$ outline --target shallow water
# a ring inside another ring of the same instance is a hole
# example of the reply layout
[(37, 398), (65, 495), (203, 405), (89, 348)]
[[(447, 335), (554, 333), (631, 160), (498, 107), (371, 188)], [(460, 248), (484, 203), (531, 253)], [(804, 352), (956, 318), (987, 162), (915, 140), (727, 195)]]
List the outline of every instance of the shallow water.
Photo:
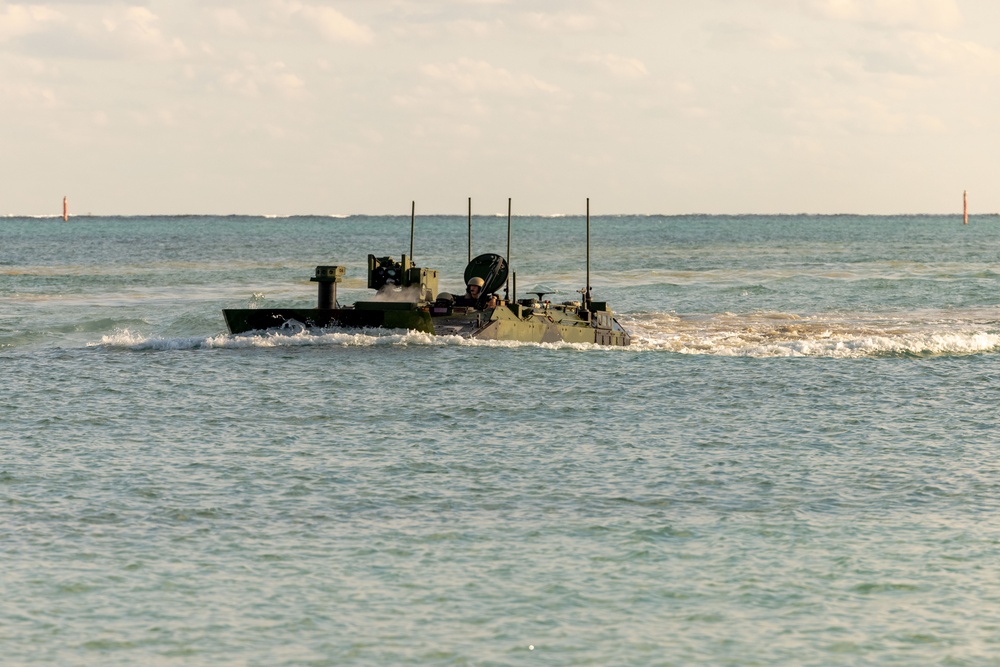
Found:
[[(310, 305), (316, 297), (309, 277), (315, 264), (346, 263), (342, 302), (365, 295), (365, 256), (409, 252), (408, 218), (156, 218), (0, 219), (0, 363), (6, 388), (1, 402), (0, 641), (7, 662), (18, 665), (651, 664), (673, 665), (992, 664), (1000, 642), (997, 417), (1000, 394), (1000, 311), (997, 307), (1000, 219), (974, 217), (969, 227), (938, 217), (604, 217), (593, 220), (592, 283), (637, 338), (630, 349), (472, 342), (399, 332), (317, 331), (226, 336), (220, 309), (249, 303)], [(512, 257), (521, 294), (538, 286), (569, 300), (584, 283), (583, 220), (568, 218), (515, 218)], [(442, 289), (456, 290), (467, 253), (464, 217), (417, 219), (415, 261), (442, 270)], [(506, 249), (505, 218), (476, 219), (473, 253)]]

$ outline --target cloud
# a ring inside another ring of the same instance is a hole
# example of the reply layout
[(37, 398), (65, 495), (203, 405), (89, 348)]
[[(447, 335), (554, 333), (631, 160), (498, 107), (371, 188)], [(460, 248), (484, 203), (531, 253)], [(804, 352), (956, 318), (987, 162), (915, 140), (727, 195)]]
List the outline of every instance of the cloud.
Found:
[(499, 20), (494, 20), (488, 21), (464, 19), (450, 22), (445, 24), (444, 28), (447, 33), (454, 37), (471, 37), (477, 39), (481, 39), (488, 38), (503, 32), (505, 25), (503, 21)]
[(580, 57), (579, 61), (585, 64), (594, 65), (620, 79), (640, 79), (649, 75), (644, 62), (638, 59), (607, 53), (609, 54), (593, 54)]
[(1000, 52), (978, 43), (954, 39), (938, 34), (908, 31), (862, 41), (859, 45), (821, 66), (825, 73), (846, 84), (856, 84), (863, 78), (876, 77), (896, 79), (894, 86), (918, 87), (939, 84), (943, 81), (966, 81), (1000, 76)]
[(20, 4), (11, 4), (0, 8), (0, 42), (30, 34), (45, 31), (56, 25), (67, 22), (67, 18), (64, 14), (44, 6), (31, 6)]
[(101, 22), (106, 34), (100, 35), (117, 45), (119, 51), (123, 53), (142, 54), (155, 58), (167, 59), (186, 55), (187, 50), (180, 38), (172, 38), (164, 35), (158, 27), (159, 17), (147, 8), (141, 7), (128, 7), (123, 10), (114, 11), (105, 16)]
[(358, 44), (370, 44), (374, 39), (372, 31), (369, 27), (352, 20), (340, 12), (330, 7), (305, 3), (294, 0), (278, 0), (276, 7), (287, 17), (298, 21), (316, 31), (327, 40), (338, 42), (344, 42)]
[(952, 39), (938, 34), (912, 33), (902, 37), (900, 41), (903, 50), (922, 71), (946, 74), (960, 74), (964, 77), (995, 76), (1000, 75), (1000, 52), (977, 43)]
[(0, 82), (0, 99), (4, 106), (31, 108), (37, 109), (42, 108), (53, 108), (57, 106), (57, 98), (52, 89), (31, 83), (8, 83)]
[(571, 33), (588, 32), (598, 29), (602, 23), (594, 16), (582, 14), (569, 14), (565, 13), (557, 14), (533, 12), (525, 14), (521, 17), (521, 23), (528, 28), (537, 32), (552, 33)]
[(261, 65), (252, 63), (239, 68), (230, 70), (222, 75), (220, 80), (223, 88), (233, 93), (249, 97), (258, 97), (267, 92), (273, 92), (287, 97), (297, 95), (304, 90), (304, 82), (300, 77), (289, 71), (284, 62), (275, 61)]
[(427, 64), (421, 67), (420, 71), (425, 77), (462, 93), (500, 93), (510, 95), (525, 95), (538, 92), (555, 93), (559, 88), (527, 74), (515, 74), (503, 68), (497, 67), (485, 62), (462, 58), (455, 62), (442, 65)]
[(792, 136), (809, 137), (899, 136), (904, 135), (924, 136), (943, 133), (946, 128), (942, 120), (932, 114), (905, 108), (901, 110), (894, 108), (891, 102), (865, 95), (859, 95), (841, 99), (829, 96), (814, 98), (800, 102), (798, 106), (787, 111), (787, 119), (796, 131)]
[(792, 50), (797, 46), (796, 42), (783, 34), (756, 26), (734, 21), (725, 21), (706, 24), (705, 29), (709, 36), (709, 42), (713, 47), (722, 49), (749, 48), (756, 50), (782, 52)]
[(209, 14), (212, 18), (219, 29), (223, 34), (234, 35), (246, 35), (251, 33), (250, 25), (242, 13), (236, 8), (217, 8), (209, 10)]
[(892, 28), (929, 30), (933, 31), (956, 28), (962, 23), (962, 14), (955, 0), (802, 0), (802, 4), (807, 11), (822, 18)]
[(160, 17), (147, 8), (139, 6), (74, 7), (71, 13), (63, 13), (44, 6), (21, 5), (7, 5), (0, 14), (0, 42), (8, 42), (13, 50), (40, 57), (99, 59), (137, 58), (141, 59), (164, 60), (187, 56), (187, 50), (181, 39), (164, 34), (159, 27)]

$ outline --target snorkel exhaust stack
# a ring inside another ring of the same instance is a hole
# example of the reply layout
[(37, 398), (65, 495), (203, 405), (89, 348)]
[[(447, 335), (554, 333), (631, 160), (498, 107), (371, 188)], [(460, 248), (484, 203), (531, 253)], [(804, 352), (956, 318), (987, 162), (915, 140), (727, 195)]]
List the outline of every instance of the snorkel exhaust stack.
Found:
[(318, 283), (318, 294), (317, 309), (332, 309), (336, 307), (337, 299), (337, 289), (336, 285), (341, 282), (345, 273), (345, 266), (317, 266), (314, 277), (310, 278), (310, 281)]

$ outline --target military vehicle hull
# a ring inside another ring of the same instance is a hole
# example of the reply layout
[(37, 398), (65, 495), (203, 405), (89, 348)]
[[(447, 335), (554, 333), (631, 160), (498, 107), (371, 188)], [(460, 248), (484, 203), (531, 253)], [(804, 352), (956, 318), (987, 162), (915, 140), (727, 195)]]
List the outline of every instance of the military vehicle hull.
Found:
[(356, 302), (353, 306), (341, 307), (336, 300), (337, 287), (345, 274), (345, 266), (317, 266), (311, 281), (318, 283), (317, 308), (281, 308), (227, 309), (223, 311), (229, 331), (234, 334), (294, 326), (310, 328), (377, 328), (410, 330), (441, 336), (457, 336), (473, 339), (545, 343), (564, 342), (620, 346), (630, 345), (630, 336), (616, 320), (605, 302), (589, 300), (589, 290), (583, 290), (584, 302), (571, 301), (555, 304), (543, 299), (545, 292), (532, 292), (537, 298), (498, 302), (495, 293), (508, 277), (506, 259), (494, 254), (484, 254), (473, 259), (466, 268), (465, 279), (480, 278), (483, 294), (477, 298), (455, 297), (437, 290), (438, 271), (415, 266), (405, 255), (397, 263), (393, 258), (368, 256), (368, 287), (377, 290), (376, 300)]
[(235, 334), (300, 325), (309, 328), (378, 328), (411, 330), (436, 335), (485, 340), (504, 340), (537, 343), (571, 342), (613, 346), (628, 346), (632, 339), (607, 310), (583, 311), (575, 304), (503, 304), (491, 309), (447, 308), (436, 314), (434, 305), (422, 307), (415, 303), (356, 303), (353, 308), (313, 309), (228, 309), (223, 311), (230, 332)]
[[(380, 328), (413, 330), (431, 334), (435, 332), (429, 313), (415, 308), (413, 304), (407, 304), (408, 308), (363, 309), (349, 308), (323, 309), (319, 308), (303, 309), (288, 308), (270, 309), (227, 309), (223, 311), (229, 331), (234, 334), (246, 333), (251, 331), (287, 327), (291, 324), (298, 323), (305, 327), (326, 328), (331, 327), (354, 328)], [(383, 304), (387, 306), (397, 306), (401, 304)]]
[(617, 323), (610, 311), (585, 311), (576, 304), (533, 304), (518, 303), (501, 305), (494, 308), (481, 311), (454, 312), (431, 318), (436, 335), (451, 335), (484, 340), (507, 340), (540, 343), (566, 342), (618, 346), (628, 346), (631, 341), (629, 334)]

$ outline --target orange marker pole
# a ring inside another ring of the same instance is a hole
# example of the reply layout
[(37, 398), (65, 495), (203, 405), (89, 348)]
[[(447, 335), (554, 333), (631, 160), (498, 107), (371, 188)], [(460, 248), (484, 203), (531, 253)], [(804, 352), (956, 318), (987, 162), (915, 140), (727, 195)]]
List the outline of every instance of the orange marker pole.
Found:
[(63, 221), (68, 221), (68, 198), (64, 195), (63, 202)]
[(967, 191), (963, 191), (963, 216), (964, 224), (967, 225), (968, 223), (968, 200)]

